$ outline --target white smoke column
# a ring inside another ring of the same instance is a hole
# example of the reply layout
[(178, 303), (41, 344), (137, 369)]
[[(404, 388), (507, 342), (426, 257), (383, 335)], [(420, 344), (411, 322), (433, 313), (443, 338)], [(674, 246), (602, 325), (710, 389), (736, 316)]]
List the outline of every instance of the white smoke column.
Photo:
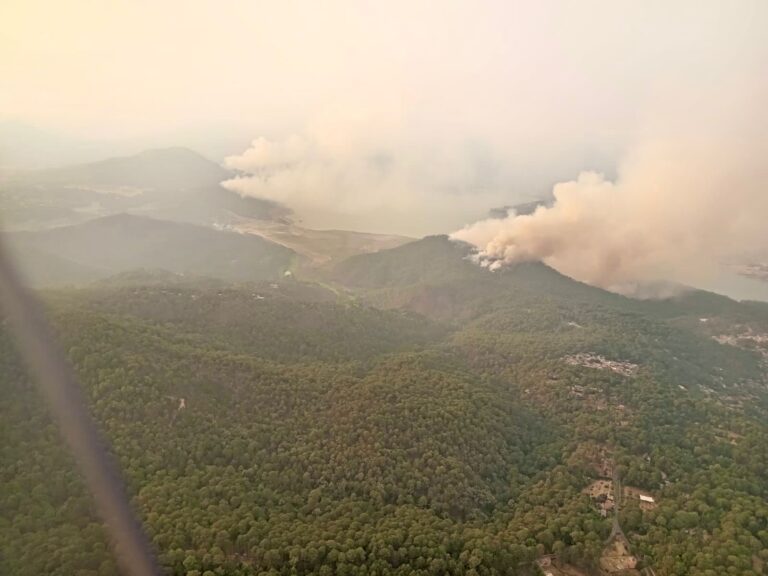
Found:
[(383, 231), (414, 235), (445, 232), (446, 224), (452, 228), (463, 222), (468, 214), (478, 217), (486, 213), (489, 206), (497, 205), (504, 199), (501, 187), (486, 174), (483, 159), (461, 143), (447, 138), (441, 145), (429, 142), (417, 136), (409, 136), (404, 128), (399, 135), (384, 135), (378, 130), (376, 142), (366, 142), (365, 131), (345, 118), (348, 125), (342, 139), (338, 135), (344, 122), (340, 115), (335, 127), (315, 127), (314, 133), (282, 139), (257, 138), (244, 153), (226, 158), (226, 165), (240, 172), (235, 178), (223, 182), (224, 187), (241, 195), (268, 199), (286, 205), (308, 226), (343, 228), (372, 232)]
[(625, 160), (614, 183), (599, 174), (585, 171), (576, 180), (554, 186), (554, 205), (539, 208), (532, 214), (478, 222), (454, 233), (452, 237), (477, 246), (479, 263), (494, 269), (517, 262), (539, 260), (576, 279), (619, 292), (630, 293), (644, 285), (667, 281), (696, 284), (715, 274), (720, 264), (751, 258), (768, 248), (768, 165), (765, 154), (768, 149), (765, 115), (755, 94), (741, 91), (739, 99), (724, 99), (701, 115), (665, 116), (673, 119), (657, 137), (647, 137)]

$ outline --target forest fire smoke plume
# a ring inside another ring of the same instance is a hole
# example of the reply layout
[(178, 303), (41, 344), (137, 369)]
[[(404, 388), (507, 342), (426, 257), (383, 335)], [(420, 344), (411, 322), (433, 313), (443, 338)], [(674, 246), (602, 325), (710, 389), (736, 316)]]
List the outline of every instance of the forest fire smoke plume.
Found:
[(754, 105), (759, 100), (756, 96), (749, 101), (721, 98), (716, 105), (699, 110), (702, 114), (669, 114), (663, 129), (646, 134), (622, 162), (614, 182), (595, 172), (583, 172), (573, 181), (558, 184), (553, 188), (554, 204), (539, 207), (532, 215), (518, 215), (511, 211), (506, 218), (476, 222), (454, 233), (451, 237), (475, 245), (479, 264), (494, 269), (520, 261), (541, 260), (575, 279), (622, 293), (634, 293), (645, 285), (666, 281), (695, 284), (713, 275), (721, 264), (754, 257), (768, 245), (768, 167), (763, 154), (768, 148), (765, 114)]

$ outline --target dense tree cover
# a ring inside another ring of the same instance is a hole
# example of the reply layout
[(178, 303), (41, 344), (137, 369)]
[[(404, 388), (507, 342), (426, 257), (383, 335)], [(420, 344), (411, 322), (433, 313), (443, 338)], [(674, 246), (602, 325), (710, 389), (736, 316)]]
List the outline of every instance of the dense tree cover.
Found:
[[(559, 305), (500, 310), (477, 319), (453, 338), (452, 344), (478, 371), (507, 379), (529, 405), (537, 406), (540, 413), (573, 433), (569, 463), (578, 469), (589, 458), (579, 453), (585, 446), (608, 446), (626, 484), (652, 491), (661, 500), (658, 508), (644, 512), (630, 499), (621, 520), (637, 552), (659, 575), (762, 574), (768, 557), (768, 477), (768, 424), (765, 407), (768, 395), (758, 356), (750, 351), (721, 345), (656, 318), (588, 305), (569, 308)], [(608, 371), (567, 365), (556, 360), (579, 349), (639, 364), (638, 374), (629, 377)], [(720, 317), (721, 329), (729, 319)]]
[[(470, 564), (484, 573), (503, 573), (507, 567), (530, 561), (533, 551), (523, 546), (513, 550), (489, 526), (490, 518), (558, 457), (558, 437), (517, 406), (509, 392), (474, 377), (439, 351), (383, 356), (368, 363), (329, 364), (316, 361), (287, 365), (211, 348), (159, 327), (66, 307), (57, 317), (63, 341), (91, 397), (94, 412), (106, 431), (166, 566), (175, 573), (212, 569), (250, 574), (272, 569), (289, 574), (296, 554), (306, 557), (299, 566), (304, 574), (326, 569), (351, 573), (377, 566), (380, 573), (411, 573), (414, 567), (465, 574)], [(8, 502), (10, 523), (4, 536), (20, 559), (14, 566), (65, 574), (71, 565), (52, 571), (35, 556), (35, 538), (45, 539), (46, 531), (34, 531), (30, 540), (15, 540), (13, 531), (26, 522), (28, 500)], [(8, 457), (22, 460), (4, 479), (12, 493), (28, 482), (45, 483), (46, 473), (28, 478), (24, 458), (34, 450), (26, 434), (35, 434), (36, 421), (9, 417), (16, 430)], [(3, 372), (16, 397), (22, 394), (43, 419), (43, 412), (15, 371)], [(44, 490), (39, 492), (53, 515), (57, 504)], [(108, 567), (89, 560), (82, 569), (108, 571)], [(46, 462), (48, 475), (64, 463)], [(40, 521), (45, 525), (57, 523), (50, 514)]]
[(202, 289), (192, 286), (167, 286), (88, 289), (53, 295), (56, 301), (75, 309), (84, 308), (114, 315), (136, 317), (219, 349), (242, 352), (253, 356), (285, 361), (322, 360), (360, 360), (385, 353), (413, 350), (442, 337), (446, 331), (444, 327), (415, 314), (404, 311), (384, 311), (359, 305), (350, 300), (338, 302), (331, 292), (317, 287), (308, 287), (296, 282), (252, 284), (236, 288)]
[(1, 334), (0, 355), (2, 382), (0, 400), (0, 574), (115, 574), (115, 566), (108, 551), (101, 525), (94, 517), (90, 498), (85, 492), (68, 453), (60, 441), (57, 428), (49, 419), (36, 394), (32, 393), (5, 334)]
[[(168, 573), (190, 576), (277, 574), (534, 574), (533, 560), (545, 553), (594, 571), (611, 527), (582, 491), (595, 476), (596, 453), (609, 454), (626, 484), (652, 492), (659, 507), (643, 511), (630, 499), (620, 517), (634, 551), (660, 575), (764, 574), (768, 545), (768, 429), (764, 373), (756, 352), (719, 344), (688, 318), (701, 314), (701, 304), (638, 303), (573, 283), (540, 265), (478, 284), (474, 269), (446, 258), (434, 260), (454, 271), (433, 274), (429, 283), (386, 287), (387, 299), (446, 321), (432, 297), (451, 304), (450, 327), (410, 312), (378, 310), (307, 288), (164, 285), (96, 288), (47, 294), (53, 320), (127, 480), (131, 495)], [(0, 511), (0, 574), (110, 575), (116, 571), (91, 504), (43, 406), (23, 374), (6, 333), (0, 343)], [(564, 357), (585, 352), (638, 366), (630, 375), (566, 363)], [(728, 304), (717, 309), (723, 327), (742, 309)], [(360, 296), (380, 300), (383, 288), (376, 286)]]

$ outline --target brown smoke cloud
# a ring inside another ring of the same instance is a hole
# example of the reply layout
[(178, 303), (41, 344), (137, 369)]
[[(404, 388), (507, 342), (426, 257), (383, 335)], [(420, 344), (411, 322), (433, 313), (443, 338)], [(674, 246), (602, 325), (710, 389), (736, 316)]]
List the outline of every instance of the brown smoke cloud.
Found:
[(595, 172), (582, 172), (575, 180), (554, 186), (554, 203), (529, 215), (509, 214), (505, 219), (479, 221), (454, 233), (451, 237), (471, 243), (478, 248), (477, 261), (491, 270), (520, 261), (541, 260), (575, 279), (622, 293), (634, 293), (650, 284), (667, 281), (695, 285), (705, 283), (725, 264), (762, 258), (768, 250), (768, 129), (762, 103), (767, 92), (753, 77), (748, 82), (709, 92), (705, 102), (697, 101), (695, 92), (678, 99), (662, 114), (656, 114), (638, 143), (623, 161), (614, 182)]

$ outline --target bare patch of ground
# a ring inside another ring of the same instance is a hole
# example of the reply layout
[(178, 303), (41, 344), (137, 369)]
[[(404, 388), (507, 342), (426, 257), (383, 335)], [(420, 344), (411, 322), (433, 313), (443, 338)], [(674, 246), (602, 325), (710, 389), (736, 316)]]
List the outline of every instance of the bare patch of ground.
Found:
[(637, 364), (615, 360), (611, 360), (599, 355), (588, 353), (581, 353), (573, 355), (567, 356), (562, 359), (570, 365), (602, 370), (609, 370), (624, 376), (634, 376), (637, 372), (639, 368)]
[(720, 428), (718, 428), (714, 431), (717, 438), (721, 440), (729, 443), (732, 445), (737, 445), (742, 438), (743, 440), (743, 435), (740, 434), (733, 431)]
[(657, 503), (655, 497), (648, 492), (632, 486), (623, 486), (623, 497), (622, 502), (626, 502), (628, 500), (639, 500), (639, 507), (643, 510), (651, 510), (657, 507)]
[(755, 351), (761, 354), (764, 359), (768, 359), (768, 334), (754, 331), (753, 329), (747, 326), (737, 333), (729, 334), (721, 334), (712, 336), (713, 339), (722, 344)]
[(569, 564), (562, 564), (557, 559), (550, 556), (546, 556), (539, 559), (537, 563), (545, 576), (589, 576), (589, 573)]
[(366, 233), (342, 230), (316, 230), (306, 228), (287, 222), (242, 219), (231, 227), (241, 233), (254, 234), (287, 247), (308, 258), (312, 265), (321, 265), (333, 260), (340, 260), (358, 254), (375, 252), (380, 250), (398, 247), (414, 239), (397, 235)]
[(605, 549), (600, 560), (600, 566), (603, 572), (607, 574), (616, 574), (628, 575), (640, 574), (635, 568), (637, 564), (637, 558), (630, 553), (627, 542), (621, 537), (615, 537)]
[(615, 504), (614, 488), (612, 480), (601, 479), (593, 482), (582, 491), (585, 494), (589, 495), (599, 513), (604, 517), (606, 517), (613, 512)]
[(589, 576), (588, 572), (579, 569), (573, 566), (565, 564), (566, 565), (556, 566), (558, 567), (552, 566), (543, 570), (545, 576), (549, 575), (554, 576)]
[(583, 493), (587, 494), (593, 498), (608, 497), (613, 498), (613, 484), (611, 480), (600, 479), (593, 482), (583, 490)]

